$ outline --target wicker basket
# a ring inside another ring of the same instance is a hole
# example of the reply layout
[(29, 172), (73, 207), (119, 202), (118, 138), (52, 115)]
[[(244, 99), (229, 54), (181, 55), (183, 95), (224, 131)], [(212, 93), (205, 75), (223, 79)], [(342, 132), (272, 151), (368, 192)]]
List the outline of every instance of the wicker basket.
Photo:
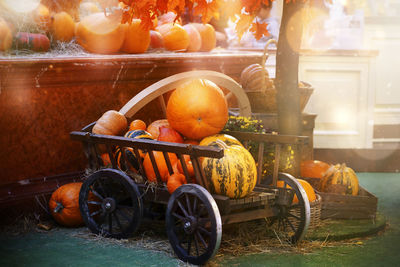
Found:
[[(322, 199), (320, 195), (318, 194), (316, 194), (316, 200), (312, 202), (310, 202), (310, 220), (309, 229), (311, 229), (315, 228), (320, 225), (321, 215)], [(289, 218), (290, 222), (296, 227), (298, 226), (298, 223), (299, 221), (293, 218)], [(299, 211), (297, 210), (295, 210), (292, 214), (298, 217), (300, 217)]]
[[(263, 92), (253, 92), (247, 91), (246, 93), (249, 99), (251, 106), (252, 111), (256, 113), (277, 113), (276, 89), (272, 88), (266, 90)], [(305, 107), (308, 102), (313, 91), (314, 90), (311, 85), (301, 82), (307, 86), (299, 87), (300, 93), (300, 109), (302, 113)]]

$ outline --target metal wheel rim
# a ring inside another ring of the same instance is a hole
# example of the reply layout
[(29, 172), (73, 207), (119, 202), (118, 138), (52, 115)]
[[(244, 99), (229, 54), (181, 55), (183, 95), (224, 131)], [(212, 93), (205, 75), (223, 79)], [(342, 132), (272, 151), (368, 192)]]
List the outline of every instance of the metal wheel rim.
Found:
[[(220, 245), (222, 233), (222, 223), (220, 214), (216, 202), (208, 191), (199, 185), (193, 184), (188, 184), (180, 187), (172, 194), (169, 200), (166, 213), (166, 227), (169, 240), (174, 251), (181, 260), (193, 264), (202, 265), (215, 255)], [(197, 216), (197, 219), (191, 218)]]
[[(92, 232), (107, 237), (118, 238), (126, 238), (136, 231), (140, 224), (143, 213), (143, 206), (138, 187), (128, 175), (120, 171), (112, 169), (102, 169), (90, 175), (84, 182), (80, 191), (79, 200), (79, 205), (82, 217), (86, 225)], [(113, 190), (108, 187), (111, 185)]]
[[(276, 235), (281, 239), (282, 237), (287, 239), (290, 243), (294, 244), (302, 240), (306, 233), (310, 223), (310, 206), (308, 198), (306, 193), (304, 189), (300, 183), (292, 175), (285, 173), (279, 173), (278, 180), (284, 181), (284, 187), (290, 186), (294, 190), (296, 195), (298, 199), (298, 203), (290, 205), (286, 211), (284, 207), (276, 207), (279, 209), (277, 217), (270, 218), (270, 226), (273, 225), (279, 229), (282, 229), (282, 236), (279, 236), (279, 233), (275, 232)], [(293, 233), (292, 235), (288, 236), (288, 233)], [(294, 222), (298, 222), (297, 226)]]

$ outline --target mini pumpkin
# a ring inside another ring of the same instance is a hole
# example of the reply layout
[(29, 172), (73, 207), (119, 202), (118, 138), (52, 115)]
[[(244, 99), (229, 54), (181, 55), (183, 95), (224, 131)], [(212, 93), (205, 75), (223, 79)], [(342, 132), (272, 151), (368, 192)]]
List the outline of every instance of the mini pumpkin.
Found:
[(135, 120), (133, 120), (129, 125), (129, 131), (134, 130), (146, 130), (147, 127), (145, 122), (143, 120), (137, 119)]
[(325, 162), (317, 160), (305, 160), (307, 161), (302, 161), (300, 165), (300, 173), (301, 177), (314, 178), (322, 178), (325, 173), (330, 167), (331, 165)]
[(259, 64), (255, 63), (248, 66), (244, 69), (243, 70), (240, 77), (240, 83), (245, 91), (248, 92), (264, 92), (268, 88), (272, 90), (276, 90), (273, 88), (273, 84), (269, 77), (269, 74), (266, 68), (265, 68)]
[[(316, 200), (316, 195), (314, 190), (310, 184), (306, 181), (302, 179), (297, 179), (297, 181), (301, 184), (307, 195), (309, 202), (312, 202)], [(277, 187), (284, 187), (284, 181), (279, 180), (278, 182), (277, 180)], [(298, 203), (298, 199), (296, 195), (294, 195), (292, 203), (295, 204), (297, 204)], [(292, 188), (288, 185), (286, 185), (287, 188)]]
[(182, 185), (187, 183), (187, 182), (184, 175), (180, 173), (174, 173), (168, 177), (167, 186), (168, 192), (171, 194), (179, 187)]
[(333, 193), (344, 195), (358, 195), (359, 188), (359, 184), (357, 176), (354, 171), (343, 163), (344, 164), (337, 164), (330, 167), (324, 175), (321, 181), (320, 185), (320, 189), (322, 192)]
[(80, 226), (84, 224), (80, 211), (79, 206), (79, 193), (82, 185), (81, 181), (76, 183), (71, 183), (63, 185), (53, 192), (49, 201), (49, 210), (52, 216), (56, 221), (58, 223), (64, 226), (71, 227), (76, 227)]

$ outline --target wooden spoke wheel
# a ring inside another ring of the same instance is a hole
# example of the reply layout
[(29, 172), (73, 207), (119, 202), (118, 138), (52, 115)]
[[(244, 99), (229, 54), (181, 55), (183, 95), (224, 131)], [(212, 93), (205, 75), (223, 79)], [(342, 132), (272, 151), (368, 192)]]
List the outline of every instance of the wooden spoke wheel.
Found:
[(143, 213), (143, 206), (139, 191), (137, 186), (128, 175), (120, 171), (112, 169), (102, 169), (91, 174), (84, 182), (80, 191), (79, 199), (79, 203), (81, 214), (86, 225), (93, 233), (102, 235), (106, 237), (118, 238), (126, 238), (136, 231), (140, 223)]
[(220, 214), (216, 202), (207, 190), (200, 186), (195, 184), (188, 184), (179, 187), (171, 196), (168, 203), (166, 214), (166, 224), (168, 237), (172, 247), (179, 258), (183, 261), (198, 265), (204, 264), (215, 255), (220, 245), (222, 230), (222, 224)]
[[(274, 233), (274, 235), (282, 241), (288, 242), (294, 244), (302, 240), (306, 233), (310, 222), (310, 207), (307, 195), (300, 183), (291, 175), (286, 173), (279, 173), (278, 177), (278, 181), (283, 181), (283, 188), (289, 189), (289, 191), (293, 191), (289, 200), (279, 200), (280, 197), (285, 198), (285, 196), (277, 196), (277, 203), (275, 207), (276, 212), (276, 216), (268, 218), (270, 228)], [(298, 200), (297, 202), (293, 201), (295, 195)]]

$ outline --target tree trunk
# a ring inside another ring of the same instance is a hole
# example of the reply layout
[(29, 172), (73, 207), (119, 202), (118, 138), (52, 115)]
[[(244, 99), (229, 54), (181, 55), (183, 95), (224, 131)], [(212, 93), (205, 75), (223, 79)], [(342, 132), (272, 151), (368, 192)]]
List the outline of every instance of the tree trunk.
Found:
[[(301, 135), (301, 129), (300, 94), (298, 87), (298, 75), (299, 53), (301, 44), (302, 30), (302, 16), (297, 12), (301, 12), (304, 3), (300, 0), (287, 3), (284, 0), (282, 17), (279, 36), (279, 40), (277, 48), (276, 65), (276, 75), (275, 84), (277, 91), (278, 119), (279, 134), (296, 135)], [(300, 154), (298, 148), (294, 148), (293, 174), (297, 176), (299, 173)]]

